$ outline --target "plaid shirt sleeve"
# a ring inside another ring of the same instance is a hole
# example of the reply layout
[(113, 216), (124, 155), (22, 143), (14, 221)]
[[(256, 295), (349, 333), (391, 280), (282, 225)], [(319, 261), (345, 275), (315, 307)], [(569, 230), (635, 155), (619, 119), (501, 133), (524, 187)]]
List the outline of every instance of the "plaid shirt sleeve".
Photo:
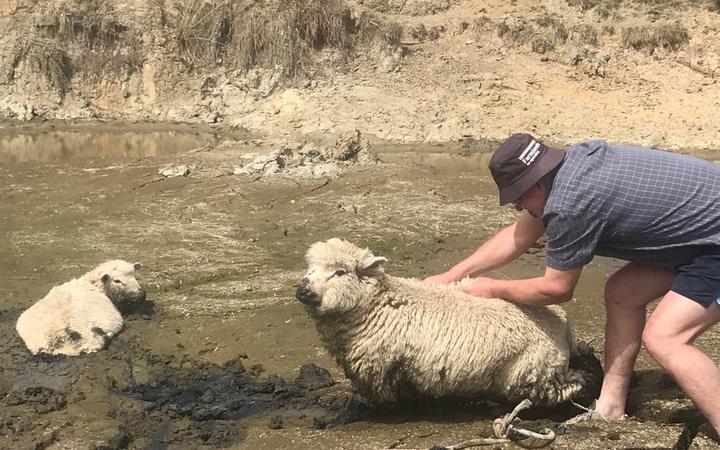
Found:
[(596, 214), (583, 218), (577, 215), (554, 212), (546, 214), (543, 218), (545, 223), (548, 240), (546, 247), (546, 263), (548, 267), (559, 270), (569, 270), (584, 266), (592, 260), (605, 225), (602, 215)]

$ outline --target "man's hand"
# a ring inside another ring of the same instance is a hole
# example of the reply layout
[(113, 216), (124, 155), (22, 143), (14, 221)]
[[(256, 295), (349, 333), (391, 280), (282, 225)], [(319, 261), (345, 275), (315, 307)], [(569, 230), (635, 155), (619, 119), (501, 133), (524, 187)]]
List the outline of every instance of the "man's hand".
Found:
[(483, 277), (478, 277), (471, 279), (463, 280), (461, 283), (461, 289), (467, 294), (478, 297), (491, 298), (497, 297), (494, 288), (495, 279)]
[(422, 281), (426, 283), (438, 284), (442, 284), (446, 285), (456, 281), (453, 277), (451, 277), (447, 272), (427, 277)]

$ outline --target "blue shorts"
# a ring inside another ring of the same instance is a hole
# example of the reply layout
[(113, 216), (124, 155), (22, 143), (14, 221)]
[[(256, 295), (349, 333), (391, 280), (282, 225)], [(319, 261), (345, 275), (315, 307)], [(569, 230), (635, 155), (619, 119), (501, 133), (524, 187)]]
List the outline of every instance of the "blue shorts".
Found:
[(714, 247), (700, 253), (689, 262), (675, 266), (676, 275), (673, 281), (671, 290), (692, 300), (707, 308), (716, 302), (720, 304), (720, 247)]

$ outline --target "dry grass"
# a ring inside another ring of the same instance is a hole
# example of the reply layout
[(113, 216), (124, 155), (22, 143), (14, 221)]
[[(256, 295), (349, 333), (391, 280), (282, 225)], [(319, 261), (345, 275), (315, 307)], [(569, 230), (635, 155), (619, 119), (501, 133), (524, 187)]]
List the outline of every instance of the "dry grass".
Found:
[(504, 39), (515, 45), (521, 45), (531, 41), (537, 32), (532, 25), (527, 22), (524, 18), (509, 18), (500, 22), (497, 29), (498, 29), (498, 36)]
[(584, 12), (592, 10), (596, 15), (602, 18), (608, 18), (619, 9), (622, 0), (567, 0), (568, 5), (577, 7)]
[(222, 64), (247, 71), (257, 65), (279, 69), (288, 76), (294, 76), (311, 66), (313, 52), (328, 47), (345, 50), (350, 47), (352, 26), (349, 9), (342, 0), (273, 0), (265, 2), (218, 0), (153, 0), (176, 43), (180, 56), (191, 67), (203, 67)]
[(313, 52), (328, 47), (346, 50), (350, 45), (350, 33), (352, 26), (349, 8), (340, 0), (288, 0), (275, 2), (265, 7), (248, 9), (245, 14), (236, 16), (232, 23), (232, 29), (228, 52), (233, 65), (246, 70), (257, 65), (279, 68), (288, 76), (293, 76), (304, 71), (311, 65)]
[(128, 33), (128, 28), (120, 24), (111, 5), (100, 0), (72, 0), (66, 2), (50, 5), (49, 9), (41, 9), (36, 16), (36, 21), (24, 32), (20, 34), (12, 50), (12, 62), (9, 74), (9, 79), (14, 79), (17, 68), (23, 61), (32, 70), (39, 72), (61, 96), (70, 88), (71, 78), (78, 73), (91, 78), (100, 78), (104, 72), (118, 73), (139, 71), (145, 59), (139, 37)]
[(12, 65), (9, 75), (10, 80), (14, 80), (16, 68), (23, 62), (43, 75), (48, 82), (60, 95), (64, 95), (70, 88), (70, 83), (74, 70), (72, 61), (66, 52), (56, 40), (39, 38), (28, 34), (23, 34), (17, 40), (13, 49)]
[(234, 10), (229, 2), (210, 2), (206, 0), (154, 0), (153, 2), (160, 10), (162, 19), (171, 29), (180, 55), (190, 64), (199, 66), (214, 63), (222, 56), (229, 40), (230, 31)]
[(689, 42), (689, 32), (680, 22), (673, 22), (671, 23), (639, 26), (631, 26), (624, 29), (622, 33), (622, 42), (623, 46), (650, 54), (654, 53), (656, 49), (661, 48), (673, 51), (677, 51)]
[(572, 32), (574, 40), (581, 44), (586, 44), (593, 45), (597, 44), (598, 37), (598, 33), (596, 29), (590, 24), (581, 23), (573, 26)]
[(563, 44), (568, 40), (569, 33), (562, 19), (554, 15), (546, 14), (536, 18), (535, 21), (538, 25), (544, 29), (548, 30), (551, 34), (546, 38), (555, 44)]
[(354, 19), (354, 33), (359, 44), (369, 45), (380, 44), (392, 47), (398, 47), (400, 43), (402, 32), (402, 28), (398, 23), (386, 21), (375, 14), (368, 11), (363, 11)]
[(72, 2), (63, 3), (59, 9), (44, 17), (43, 23), (38, 27), (44, 30), (47, 37), (58, 39), (58, 41), (79, 43), (88, 49), (108, 48), (114, 46), (126, 29), (116, 18), (111, 5), (107, 2), (99, 0), (76, 0)]
[(553, 50), (559, 45), (564, 44), (570, 35), (561, 18), (548, 14), (544, 14), (534, 19), (533, 23), (528, 21), (523, 18), (511, 18), (503, 20), (498, 26), (498, 32), (499, 36), (514, 45), (523, 45), (529, 42), (532, 51), (536, 53), (543, 54)]

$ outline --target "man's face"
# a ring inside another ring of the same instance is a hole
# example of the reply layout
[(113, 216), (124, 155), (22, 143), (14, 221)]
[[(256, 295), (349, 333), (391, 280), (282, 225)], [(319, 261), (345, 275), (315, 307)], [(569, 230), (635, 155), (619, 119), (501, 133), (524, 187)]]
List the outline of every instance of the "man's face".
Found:
[(542, 183), (538, 183), (511, 204), (519, 211), (526, 210), (532, 217), (541, 218), (544, 212), (544, 206), (546, 198), (544, 185)]

